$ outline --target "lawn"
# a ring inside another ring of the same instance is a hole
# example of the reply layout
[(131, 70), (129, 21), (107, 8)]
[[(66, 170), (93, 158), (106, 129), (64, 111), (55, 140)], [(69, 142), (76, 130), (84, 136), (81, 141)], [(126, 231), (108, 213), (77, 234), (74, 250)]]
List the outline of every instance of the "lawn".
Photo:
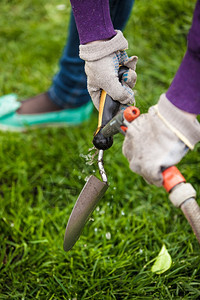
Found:
[[(29, 131), (23, 134), (0, 132), (0, 268), (0, 299), (84, 300), (89, 299), (99, 300), (108, 299), (124, 300), (141, 299), (200, 299), (200, 266), (199, 245), (189, 225), (179, 209), (172, 206), (164, 189), (149, 185), (140, 177), (129, 170), (128, 164), (121, 151), (123, 139), (120, 135), (115, 137), (113, 147), (105, 152), (104, 161), (110, 187), (94, 212), (92, 217), (85, 227), (81, 237), (72, 250), (66, 253), (63, 249), (63, 239), (68, 217), (88, 175), (93, 174), (99, 177), (96, 163), (88, 166), (85, 157), (92, 146), (92, 140), (97, 122), (97, 112), (94, 111), (91, 120), (78, 127)], [(63, 7), (61, 0), (1, 0), (0, 37), (0, 56), (1, 60), (0, 87), (1, 95), (15, 92), (23, 99), (45, 91), (50, 86), (52, 77), (58, 69), (58, 61), (65, 43), (70, 10), (69, 0)], [(136, 0), (132, 14), (124, 33), (129, 42), (129, 55), (138, 55), (136, 95), (137, 105), (142, 112), (146, 112), (149, 106), (156, 103), (160, 94), (166, 91), (181, 61), (186, 49), (186, 36), (191, 24), (195, 1), (169, 0)], [(200, 162), (200, 147), (198, 144), (194, 151), (189, 153), (178, 166), (188, 182), (192, 183), (200, 198), (200, 173), (198, 169)], [(151, 272), (151, 266), (164, 243), (172, 259), (172, 267), (160, 276)]]

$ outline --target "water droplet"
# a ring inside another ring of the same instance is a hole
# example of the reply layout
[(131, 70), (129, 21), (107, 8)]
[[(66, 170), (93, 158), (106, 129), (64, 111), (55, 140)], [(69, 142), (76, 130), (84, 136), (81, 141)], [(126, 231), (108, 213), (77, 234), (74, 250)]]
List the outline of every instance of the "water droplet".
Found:
[[(88, 165), (92, 165), (94, 163), (95, 159), (96, 155), (97, 157), (98, 151), (95, 147), (91, 147), (93, 148), (88, 149), (89, 153), (85, 155), (86, 154), (80, 154), (80, 157), (84, 158), (86, 160), (86, 164)], [(92, 151), (95, 150), (95, 151), (93, 154)]]
[(94, 231), (97, 232), (98, 230), (98, 228), (95, 228)]
[(87, 150), (90, 151), (96, 150), (96, 147), (94, 146), (90, 148)]
[(121, 215), (125, 215), (124, 211), (121, 211)]
[(86, 176), (84, 180), (87, 182), (89, 180), (90, 176)]
[(100, 207), (98, 207), (100, 206), (96, 207), (96, 211), (100, 211)]
[(106, 239), (110, 240), (111, 238), (111, 234), (112, 233), (108, 232), (106, 234)]

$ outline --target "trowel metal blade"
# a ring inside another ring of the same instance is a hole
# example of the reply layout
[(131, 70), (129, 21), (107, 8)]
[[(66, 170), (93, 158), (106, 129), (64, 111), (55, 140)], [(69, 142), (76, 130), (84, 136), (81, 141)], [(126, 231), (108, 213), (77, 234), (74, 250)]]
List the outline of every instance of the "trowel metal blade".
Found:
[(64, 250), (69, 251), (74, 245), (78, 239), (84, 227), (84, 226), (90, 215), (94, 210), (99, 201), (103, 196), (108, 188), (108, 184), (99, 180), (96, 176), (91, 175), (82, 190), (77, 200), (69, 218), (65, 233), (64, 242)]

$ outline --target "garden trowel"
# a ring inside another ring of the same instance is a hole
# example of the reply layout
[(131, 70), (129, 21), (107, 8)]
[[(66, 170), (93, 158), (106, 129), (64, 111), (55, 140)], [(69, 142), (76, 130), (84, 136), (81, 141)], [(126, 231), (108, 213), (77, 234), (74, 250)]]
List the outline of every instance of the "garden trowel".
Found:
[(65, 233), (64, 242), (64, 250), (69, 251), (77, 241), (83, 229), (85, 224), (97, 205), (100, 200), (103, 196), (108, 188), (107, 177), (103, 165), (103, 150), (99, 150), (98, 161), (99, 168), (103, 182), (96, 177), (92, 175), (90, 176), (82, 190), (77, 200), (69, 218)]
[[(66, 229), (65, 233), (64, 242), (64, 250), (69, 251), (77, 241), (83, 229), (85, 224), (97, 205), (100, 200), (103, 196), (108, 188), (107, 177), (104, 169), (103, 162), (103, 152), (112, 146), (113, 140), (112, 136), (105, 137), (102, 133), (102, 129), (116, 114), (119, 110), (120, 106), (119, 102), (115, 101), (104, 91), (102, 91), (101, 94), (99, 110), (98, 125), (97, 129), (94, 135), (93, 143), (96, 148), (99, 149), (98, 160), (98, 165), (102, 181), (95, 176), (91, 175), (83, 188), (77, 200), (69, 218)], [(120, 67), (119, 74), (119, 79), (120, 81), (124, 73), (127, 71), (128, 67)]]

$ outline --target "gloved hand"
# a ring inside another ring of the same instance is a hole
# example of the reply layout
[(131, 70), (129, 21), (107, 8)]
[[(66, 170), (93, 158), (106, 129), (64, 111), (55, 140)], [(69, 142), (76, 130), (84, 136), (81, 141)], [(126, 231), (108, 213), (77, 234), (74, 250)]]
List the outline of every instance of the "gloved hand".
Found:
[(156, 186), (161, 186), (163, 181), (162, 175), (162, 171), (167, 168), (178, 163), (183, 157), (189, 149), (193, 149), (195, 144), (200, 140), (200, 125), (194, 116), (183, 111), (174, 106), (166, 97), (163, 93), (157, 105), (150, 108), (147, 114), (144, 114), (140, 116), (129, 125), (126, 134), (123, 146), (123, 152), (130, 164), (131, 170), (143, 176), (143, 177), (148, 183), (158, 185)]
[[(137, 76), (135, 71), (138, 58), (135, 56), (129, 57), (124, 49), (128, 49), (128, 42), (124, 37), (121, 31), (117, 31), (117, 33), (112, 39), (104, 41), (96, 41), (84, 45), (80, 45), (80, 58), (85, 60), (85, 71), (87, 75), (87, 85), (89, 93), (96, 108), (99, 109), (99, 103), (101, 91), (102, 89), (106, 91), (113, 99), (118, 101), (123, 104), (130, 104), (134, 103), (134, 93), (132, 89), (135, 85)], [(126, 72), (125, 72), (122, 78), (122, 83), (119, 82), (118, 75), (119, 65), (127, 66), (130, 69)]]

